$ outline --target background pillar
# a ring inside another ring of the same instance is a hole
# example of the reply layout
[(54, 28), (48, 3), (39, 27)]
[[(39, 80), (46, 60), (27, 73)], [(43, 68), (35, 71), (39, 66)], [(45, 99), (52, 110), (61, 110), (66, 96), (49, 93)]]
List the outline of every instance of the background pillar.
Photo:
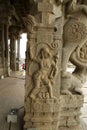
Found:
[(16, 71), (16, 39), (14, 35), (12, 34), (10, 38), (10, 67), (12, 71)]
[(5, 69), (6, 73), (5, 71), (7, 77), (8, 76), (10, 75), (10, 66), (9, 55), (9, 51), (8, 38), (8, 27), (9, 29), (8, 25), (4, 25), (4, 34), (5, 48)]
[(17, 61), (16, 66), (16, 70), (19, 71), (20, 59), (20, 37), (18, 37), (17, 42), (17, 56), (16, 63)]
[(6, 73), (4, 72), (5, 66), (5, 60), (4, 56), (5, 52), (5, 48), (4, 43), (5, 45), (4, 40), (4, 25), (2, 23), (0, 26), (0, 76), (4, 75)]

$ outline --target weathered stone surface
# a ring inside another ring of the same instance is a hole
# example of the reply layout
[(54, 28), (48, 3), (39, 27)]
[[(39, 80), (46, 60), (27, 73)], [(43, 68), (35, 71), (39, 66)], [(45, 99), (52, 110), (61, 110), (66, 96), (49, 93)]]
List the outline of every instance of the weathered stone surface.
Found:
[(59, 127), (60, 125), (59, 130), (61, 130), (65, 129), (63, 130), (67, 129), (65, 130), (71, 129), (72, 130), (77, 129), (75, 130), (80, 129), (82, 130), (83, 129), (79, 127), (80, 125), (80, 121), (79, 117), (81, 113), (80, 110), (82, 106), (83, 100), (83, 96), (79, 95), (73, 95), (73, 97), (72, 97), (69, 95), (61, 95), (60, 100), (61, 106), (60, 104), (61, 108), (60, 110), (60, 114), (59, 123), (60, 121), (59, 125)]
[(26, 129), (29, 130), (40, 130), (37, 128), (29, 128), (31, 129)]
[(83, 106), (83, 102), (84, 100), (83, 96), (77, 95), (73, 95), (72, 97), (69, 95), (62, 95), (61, 97), (60, 95), (60, 99), (61, 109), (62, 107), (65, 108), (79, 108)]
[(39, 31), (37, 34), (37, 42), (42, 43), (42, 42), (45, 43), (49, 43), (47, 44), (52, 43), (53, 43), (53, 35), (48, 33), (48, 34), (47, 36), (47, 32), (45, 32), (43, 33)]
[[(85, 80), (86, 70), (87, 69), (86, 54), (84, 50), (86, 47), (87, 35), (86, 37), (87, 32), (86, 17), (85, 13), (87, 13), (87, 7), (77, 1), (71, 0), (73, 1), (54, 1), (42, 0), (37, 1), (38, 17), (40, 17), (38, 24), (36, 17), (30, 16), (28, 18), (28, 26), (27, 30), (28, 34), (27, 59), (27, 74), (26, 78), (27, 78), (26, 82), (25, 111), (26, 113), (24, 118), (25, 122), (25, 128), (29, 129), (30, 128), (37, 128), (41, 130), (82, 130), (82, 127), (80, 126), (80, 122), (79, 118), (81, 113), (80, 110), (83, 105), (83, 97), (81, 89), (83, 85), (83, 81)], [(67, 65), (70, 61), (76, 68), (72, 74), (67, 72)], [(59, 10), (59, 14), (57, 15), (58, 10)]]
[(35, 23), (34, 17), (33, 16), (29, 16), (28, 19), (28, 29), (27, 27), (28, 37), (27, 56), (26, 63), (27, 61), (27, 65), (26, 67), (27, 71), (27, 75), (25, 96), (25, 109), (26, 113), (24, 118), (25, 122), (25, 126), (24, 127), (28, 129), (31, 128), (37, 128), (41, 130), (56, 130), (58, 129), (59, 121), (58, 123), (59, 115), (59, 99), (57, 99), (58, 92), (55, 93), (53, 89), (57, 90), (56, 89), (57, 87), (57, 83), (55, 86), (55, 79), (57, 78), (58, 74), (58, 42), (59, 41), (55, 42), (54, 33), (54, 25), (51, 21), (55, 22), (51, 19), (49, 19), (49, 16), (54, 14), (51, 14), (52, 10), (53, 12), (53, 4), (50, 3), (50, 1), (40, 1), (40, 4), (38, 0), (38, 13), (39, 11), (41, 16), (40, 23)]
[(58, 109), (59, 103), (59, 102), (52, 99), (49, 99), (45, 100), (40, 100), (32, 101), (31, 105), (32, 104), (31, 112), (59, 112), (59, 107)]
[(59, 127), (59, 130), (82, 130), (82, 127), (80, 126), (76, 126), (72, 127)]
[(43, 12), (52, 12), (53, 10), (53, 4), (47, 3), (39, 3), (38, 6), (38, 11)]

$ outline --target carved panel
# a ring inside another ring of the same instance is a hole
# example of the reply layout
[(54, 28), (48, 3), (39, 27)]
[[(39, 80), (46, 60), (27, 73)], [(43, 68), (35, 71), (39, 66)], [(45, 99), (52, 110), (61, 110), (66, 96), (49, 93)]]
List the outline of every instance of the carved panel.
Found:
[[(56, 92), (56, 95), (54, 89), (58, 88), (57, 87), (57, 83), (55, 88), (55, 81), (58, 74), (58, 62), (59, 56), (58, 52), (59, 44), (58, 40), (55, 40), (54, 33), (54, 28), (53, 24), (51, 25), (49, 25), (49, 19), (46, 19), (50, 12), (48, 7), (47, 12), (43, 13), (45, 7), (41, 7), (38, 7), (42, 16), (41, 18), (42, 18), (41, 23), (39, 24), (34, 21), (35, 20), (35, 16), (34, 18), (30, 16), (28, 18), (27, 24), (28, 24), (27, 28), (28, 34), (27, 51), (26, 56), (27, 54), (27, 67), (26, 80), (25, 89), (26, 87), (25, 96), (25, 109), (26, 113), (24, 118), (25, 122), (25, 128), (37, 128), (41, 130), (55, 130), (53, 129), (57, 130), (58, 129), (59, 107), (59, 101), (57, 98), (57, 94), (59, 94), (59, 92)], [(43, 5), (47, 3), (48, 6), (49, 2), (50, 1), (44, 1), (39, 4)], [(52, 7), (53, 10), (53, 5), (51, 5)], [(47, 25), (48, 23), (48, 27)]]

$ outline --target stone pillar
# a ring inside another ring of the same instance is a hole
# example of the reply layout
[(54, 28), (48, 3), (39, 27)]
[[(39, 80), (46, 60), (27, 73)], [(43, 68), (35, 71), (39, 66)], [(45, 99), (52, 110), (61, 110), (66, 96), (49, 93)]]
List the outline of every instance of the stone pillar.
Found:
[[(26, 62), (26, 73), (25, 92), (25, 118), (24, 116), (25, 123), (24, 128), (28, 130), (31, 129), (36, 128), (42, 130), (58, 130), (59, 122), (59, 108), (60, 110), (59, 103), (59, 90), (58, 92), (60, 86), (58, 84), (59, 79), (58, 78), (58, 74), (59, 70), (58, 65), (58, 57), (59, 59), (58, 50), (59, 40), (57, 39), (55, 39), (55, 34), (54, 36), (55, 30), (55, 26), (53, 23), (55, 19), (54, 10), (54, 6), (51, 2), (50, 0), (41, 0), (43, 1), (38, 1), (38, 11), (40, 14), (40, 23), (37, 23), (34, 16), (29, 15), (27, 19), (23, 19), (29, 24), (25, 27), (27, 27), (27, 33), (28, 37), (27, 48), (26, 57), (27, 55)], [(52, 17), (53, 19), (50, 18)]]
[(16, 70), (19, 71), (19, 67), (20, 57), (20, 37), (18, 37), (17, 40), (17, 58), (16, 63), (17, 61), (16, 66)]
[(2, 23), (0, 26), (0, 76), (1, 76), (5, 74), (4, 70), (5, 66), (5, 61), (4, 54), (5, 50), (3, 49), (5, 49), (4, 44), (4, 25)]
[[(38, 0), (37, 5), (38, 3), (38, 10), (40, 18), (40, 23), (37, 23), (37, 18), (30, 15), (26, 18), (24, 20), (27, 25), (27, 31), (28, 37), (26, 57), (26, 70), (25, 93), (25, 118), (24, 116), (25, 123), (24, 127), (28, 130), (34, 128), (42, 130), (83, 130), (80, 122), (80, 110), (83, 104), (83, 97), (81, 89), (85, 80), (87, 69), (87, 61), (86, 63), (87, 58), (86, 53), (87, 55), (87, 26), (86, 21), (87, 19), (85, 14), (87, 13), (87, 7), (74, 1), (69, 1), (64, 0), (59, 2), (55, 4), (50, 0)], [(70, 61), (76, 67), (73, 73), (67, 72), (67, 65)], [(55, 19), (54, 16), (55, 15)]]
[(9, 76), (9, 70), (10, 72), (9, 65), (9, 58), (8, 45), (8, 25), (6, 24), (2, 24), (0, 25), (1, 27), (1, 32), (0, 30), (1, 36), (1, 61), (0, 65), (1, 63), (1, 68), (0, 75), (7, 76)]
[(10, 67), (12, 71), (16, 71), (16, 39), (14, 35), (12, 33), (10, 36)]
[(8, 40), (8, 25), (6, 23), (4, 26), (4, 34), (5, 48), (5, 72), (6, 76), (9, 76), (10, 74), (10, 64), (9, 57), (9, 53)]
[[(63, 37), (63, 42), (62, 51), (62, 55), (61, 60), (62, 58), (61, 73), (61, 84), (60, 93), (61, 91), (60, 100), (60, 104), (61, 108), (60, 110), (59, 129), (57, 130), (83, 130), (82, 126), (81, 125), (80, 116), (81, 112), (80, 114), (81, 107), (83, 106), (83, 96), (81, 88), (82, 88), (86, 80), (87, 68), (86, 56), (87, 54), (87, 46), (86, 48), (87, 42), (87, 20), (86, 16), (87, 12), (87, 6), (83, 5), (83, 3), (79, 3), (82, 1), (75, 1), (74, 0), (67, 2), (67, 1), (63, 3), (64, 9), (64, 18)], [(67, 71), (68, 63), (70, 62), (75, 66), (75, 70), (72, 73), (68, 72)]]
[(10, 72), (9, 74), (10, 71), (9, 66), (9, 59), (8, 44), (8, 34), (9, 26), (11, 23), (11, 17), (14, 13), (14, 11), (15, 11), (13, 7), (10, 3), (10, 1), (6, 1), (0, 0), (0, 8), (1, 6), (0, 11), (0, 26), (1, 30), (0, 28), (1, 32), (0, 30), (1, 38), (1, 40), (0, 41), (2, 46), (1, 47), (2, 52), (0, 53), (2, 53), (1, 56), (2, 57), (1, 60), (2, 58), (1, 63), (2, 61), (1, 65), (2, 64), (0, 68), (1, 68), (0, 71), (0, 75), (9, 76)]

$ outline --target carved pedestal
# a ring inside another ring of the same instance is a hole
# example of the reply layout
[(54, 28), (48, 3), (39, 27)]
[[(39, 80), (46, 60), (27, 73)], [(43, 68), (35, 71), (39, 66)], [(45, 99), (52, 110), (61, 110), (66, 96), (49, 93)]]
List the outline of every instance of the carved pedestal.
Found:
[(25, 118), (24, 118), (26, 122), (25, 124), (25, 128), (37, 128), (41, 130), (58, 130), (58, 126), (59, 126), (58, 122), (59, 118), (58, 120), (59, 116), (58, 117), (59, 113), (59, 101), (55, 101), (54, 99), (46, 99), (48, 100), (40, 99), (42, 100), (37, 99), (37, 100), (31, 102), (31, 107), (29, 112), (29, 108), (28, 106), (29, 102), (27, 100), (25, 103), (25, 108), (27, 113), (26, 114)]
[(83, 105), (83, 96), (79, 95), (73, 95), (73, 97), (66, 95), (61, 95), (60, 100), (60, 104), (61, 108), (60, 113), (60, 117), (59, 121), (60, 119), (59, 123), (60, 121), (59, 125), (59, 129), (57, 130), (82, 130), (82, 127), (80, 123), (80, 118), (79, 118), (81, 114), (80, 110)]

